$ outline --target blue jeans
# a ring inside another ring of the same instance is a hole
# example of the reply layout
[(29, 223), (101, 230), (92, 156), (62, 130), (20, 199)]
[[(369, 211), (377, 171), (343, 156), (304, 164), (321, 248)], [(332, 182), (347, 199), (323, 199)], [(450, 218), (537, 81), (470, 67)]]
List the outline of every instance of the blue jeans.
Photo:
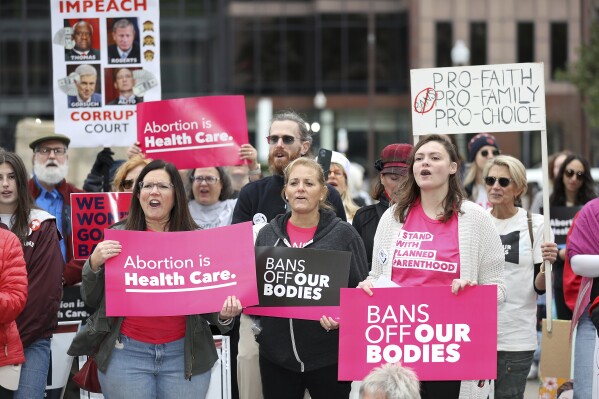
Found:
[(595, 339), (597, 338), (597, 334), (596, 329), (591, 320), (588, 311), (589, 307), (587, 306), (578, 322), (576, 334), (575, 346), (574, 371), (574, 399), (586, 399), (591, 398), (592, 394)]
[(199, 399), (205, 398), (209, 387), (211, 374), (210, 370), (202, 374), (192, 376), (191, 381), (185, 379), (184, 362), (184, 338), (164, 344), (153, 344), (141, 342), (121, 334), (112, 353), (106, 373), (98, 372), (100, 383), (105, 399), (149, 399), (156, 398), (165, 399), (169, 398), (184, 399)]
[(519, 398), (523, 398), (524, 392), (526, 387), (527, 377), (530, 370), (533, 359), (534, 351), (517, 351), (513, 352), (503, 351), (498, 351), (497, 356), (497, 378), (495, 381), (495, 399)]
[(51, 349), (50, 338), (40, 338), (24, 349), (26, 361), (22, 366), (18, 389), (14, 394), (13, 399), (40, 399), (44, 398), (44, 394), (47, 384), (50, 362), (50, 351)]

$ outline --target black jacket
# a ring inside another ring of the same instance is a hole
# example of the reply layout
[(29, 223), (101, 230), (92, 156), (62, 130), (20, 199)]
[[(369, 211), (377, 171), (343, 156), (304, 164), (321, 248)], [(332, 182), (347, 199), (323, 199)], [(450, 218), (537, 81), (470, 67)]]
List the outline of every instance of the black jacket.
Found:
[[(304, 320), (270, 317), (261, 317), (261, 332), (256, 338), (260, 346), (260, 354), (272, 362), (284, 368), (297, 372), (303, 372), (312, 371), (338, 363), (338, 343), (339, 337), (338, 330), (333, 330), (327, 333), (318, 321)], [(313, 240), (306, 248), (315, 249), (347, 251), (352, 252), (348, 287), (356, 287), (358, 283), (367, 277), (367, 264), (366, 253), (361, 239), (349, 223), (342, 221), (331, 211), (321, 210), (319, 222)], [(260, 230), (256, 240), (256, 246), (286, 246), (285, 241), (289, 241), (286, 226), (291, 214), (287, 213), (278, 216), (267, 225)]]
[[(250, 183), (243, 187), (239, 194), (238, 200), (235, 207), (232, 220), (232, 224), (252, 221), (256, 224), (269, 222), (276, 216), (287, 212), (286, 204), (281, 195), (284, 184), (284, 180), (282, 176), (276, 175), (272, 175)], [(328, 194), (327, 199), (336, 211), (338, 217), (345, 221), (346, 219), (344, 208), (340, 195), (332, 186), (328, 185)], [(263, 217), (256, 217), (259, 214), (263, 215)], [(261, 220), (254, 220), (255, 217)]]
[(389, 201), (383, 192), (379, 198), (379, 203), (360, 208), (356, 213), (352, 221), (353, 226), (362, 238), (366, 250), (368, 262), (368, 270), (371, 270), (372, 259), (372, 255), (374, 238), (378, 224), (382, 215), (389, 207)]

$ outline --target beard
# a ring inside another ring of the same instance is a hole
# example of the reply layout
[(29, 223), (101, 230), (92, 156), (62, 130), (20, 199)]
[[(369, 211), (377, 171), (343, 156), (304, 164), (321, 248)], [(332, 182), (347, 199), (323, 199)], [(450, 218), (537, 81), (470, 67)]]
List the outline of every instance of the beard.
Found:
[(286, 156), (285, 158), (275, 158), (274, 153), (280, 151), (275, 150), (270, 152), (268, 160), (270, 170), (274, 174), (282, 176), (284, 175), (284, 169), (294, 160), (301, 157), (301, 149), (298, 149), (298, 151), (292, 154), (287, 150), (283, 150)]
[[(68, 173), (68, 167), (67, 163), (61, 164), (53, 160), (49, 160), (44, 163), (35, 162), (33, 167), (35, 176), (42, 182), (48, 184), (55, 185), (64, 179)], [(51, 167), (47, 165), (56, 165)]]

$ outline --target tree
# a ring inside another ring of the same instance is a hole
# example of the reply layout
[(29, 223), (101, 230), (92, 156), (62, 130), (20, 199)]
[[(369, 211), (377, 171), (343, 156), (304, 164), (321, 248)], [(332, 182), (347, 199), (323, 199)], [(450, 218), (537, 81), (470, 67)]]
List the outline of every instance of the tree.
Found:
[(596, 22), (592, 24), (590, 38), (587, 43), (583, 43), (579, 49), (579, 58), (577, 62), (572, 64), (568, 72), (561, 74), (564, 78), (574, 84), (579, 90), (584, 100), (584, 106), (588, 116), (591, 126), (595, 127), (599, 127), (599, 23)]

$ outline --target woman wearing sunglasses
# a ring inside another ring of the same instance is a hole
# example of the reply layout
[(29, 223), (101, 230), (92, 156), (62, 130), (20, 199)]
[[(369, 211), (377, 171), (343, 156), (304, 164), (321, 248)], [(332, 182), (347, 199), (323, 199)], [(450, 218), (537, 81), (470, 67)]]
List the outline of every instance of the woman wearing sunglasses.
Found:
[(544, 261), (554, 262), (557, 256), (557, 245), (553, 242), (553, 235), (547, 239), (543, 234), (544, 219), (541, 215), (529, 213), (516, 205), (527, 190), (526, 170), (523, 164), (514, 157), (500, 155), (489, 161), (483, 171), (488, 199), (492, 206), (490, 213), (501, 238), (505, 253), (504, 275), (506, 291), (506, 300), (498, 306), (498, 337), (497, 378), (495, 382), (495, 399), (522, 397), (525, 390), (527, 377), (532, 364), (534, 351), (537, 347), (536, 318), (536, 295), (545, 293)]
[(116, 171), (112, 189), (117, 192), (132, 192), (135, 183), (142, 169), (152, 161), (146, 158), (141, 155), (134, 155), (120, 166)]
[(494, 136), (484, 133), (480, 133), (473, 137), (468, 144), (468, 160), (470, 166), (465, 175), (464, 180), (464, 185), (468, 199), (480, 205), (485, 209), (491, 208), (491, 204), (487, 200), (487, 196), (483, 179), (483, 170), (488, 160), (500, 154), (499, 148)]
[(206, 168), (196, 168), (191, 170), (189, 174), (189, 178), (191, 182), (191, 186), (188, 191), (188, 196), (189, 200), (188, 205), (190, 212), (195, 222), (203, 229), (227, 226), (231, 224), (233, 212), (237, 199), (229, 199), (233, 191), (231, 185), (230, 179), (222, 167), (208, 167)]
[[(596, 332), (588, 314), (589, 298), (584, 292), (580, 295), (579, 290), (581, 277), (577, 276), (572, 273), (570, 265), (565, 264), (567, 248), (560, 248), (557, 260), (553, 265), (554, 279), (554, 292), (557, 315), (559, 319), (572, 319), (572, 325), (577, 326), (576, 333), (574, 364), (574, 372), (577, 377), (577, 383), (574, 391), (575, 397), (580, 398), (590, 397), (592, 393), (593, 363), (593, 350), (595, 343)], [(572, 154), (567, 157), (562, 164), (554, 180), (554, 189), (549, 201), (551, 207), (581, 207), (596, 197), (596, 195), (588, 161), (580, 155)], [(571, 304), (578, 304), (579, 311), (574, 314)], [(566, 274), (565, 267), (570, 272)], [(571, 231), (575, 230), (574, 226)]]

